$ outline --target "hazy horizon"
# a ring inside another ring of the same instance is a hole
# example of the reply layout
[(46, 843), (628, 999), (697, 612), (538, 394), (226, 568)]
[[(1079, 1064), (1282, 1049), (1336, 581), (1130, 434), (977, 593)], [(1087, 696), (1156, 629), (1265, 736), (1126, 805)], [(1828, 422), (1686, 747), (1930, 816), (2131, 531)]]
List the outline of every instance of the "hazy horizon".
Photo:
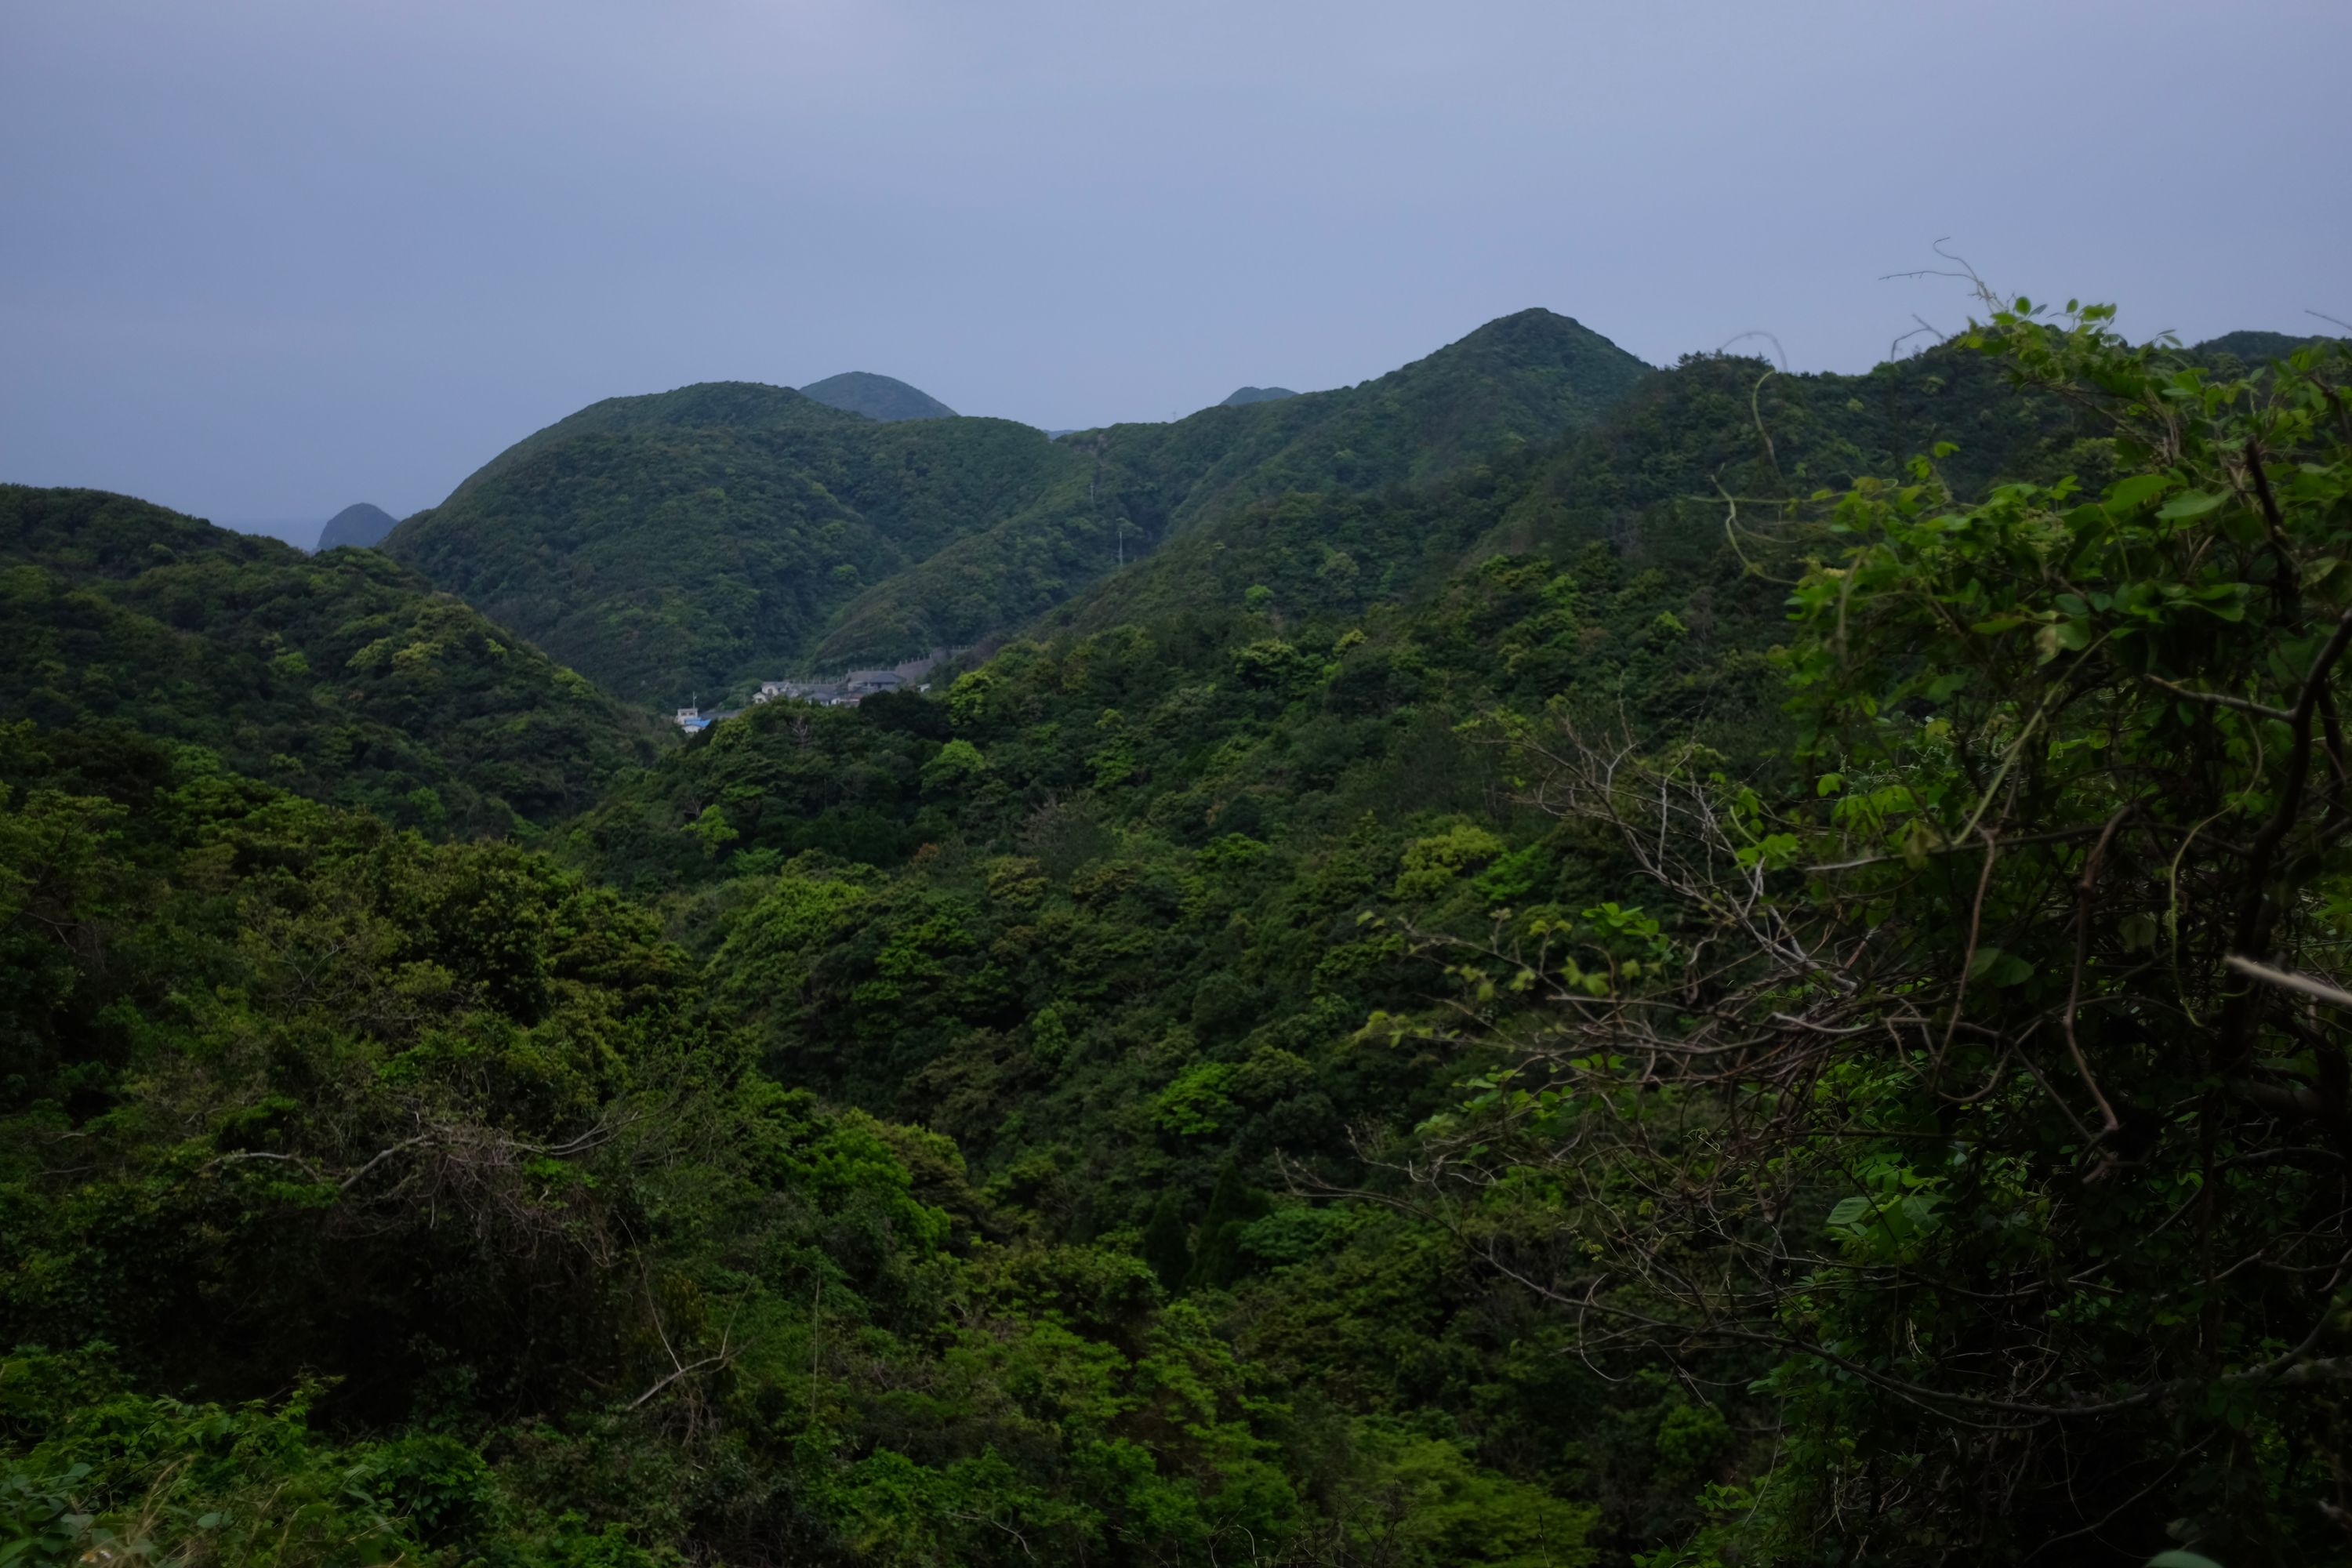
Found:
[(300, 6), (235, 0), (194, 10), (148, 0), (36, 1), (0, 19), (0, 480), (116, 489), (223, 522), (316, 524), (360, 500), (407, 516), (510, 442), (596, 399), (724, 378), (795, 385), (860, 368), (902, 378), (958, 409), (1056, 428), (1183, 416), (1245, 384), (1352, 385), (1529, 305), (1559, 310), (1655, 364), (1766, 330), (1797, 369), (1861, 370), (1916, 325), (1958, 326), (1969, 300), (1951, 279), (1885, 276), (1934, 266), (1940, 237), (2006, 290), (2119, 300), (2132, 333), (2324, 330), (2306, 310), (2352, 318), (2336, 153), (2307, 124), (2352, 46), (2352, 8), (2298, 0), (2236, 6), (1993, 4), (1943, 16), (1859, 5), (1678, 7), (1204, 5), (1158, 13), (1029, 3), (987, 12), (937, 3)]

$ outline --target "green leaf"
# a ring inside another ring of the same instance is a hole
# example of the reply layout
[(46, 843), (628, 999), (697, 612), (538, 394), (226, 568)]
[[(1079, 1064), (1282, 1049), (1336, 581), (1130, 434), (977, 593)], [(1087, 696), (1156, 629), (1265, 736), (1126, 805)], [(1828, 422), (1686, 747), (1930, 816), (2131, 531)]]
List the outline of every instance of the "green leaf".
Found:
[(2158, 1554), (2149, 1560), (2147, 1568), (2222, 1568), (2218, 1563), (2199, 1553), (2183, 1550), (2169, 1550)]
[(1973, 983), (1981, 983), (1995, 988), (2001, 988), (2020, 984), (2032, 975), (2035, 968), (2030, 962), (1994, 946), (1988, 945), (1978, 948), (1969, 964), (1968, 977)]
[(2202, 516), (2219, 508), (2226, 498), (2219, 494), (2191, 491), (2176, 497), (2158, 510), (2158, 517), (2169, 521), (2178, 521)]
[(2168, 476), (2158, 474), (2143, 474), (2129, 477), (2109, 487), (2105, 493), (2105, 504), (2110, 512), (2120, 512), (2134, 510), (2166, 490), (2172, 482)]

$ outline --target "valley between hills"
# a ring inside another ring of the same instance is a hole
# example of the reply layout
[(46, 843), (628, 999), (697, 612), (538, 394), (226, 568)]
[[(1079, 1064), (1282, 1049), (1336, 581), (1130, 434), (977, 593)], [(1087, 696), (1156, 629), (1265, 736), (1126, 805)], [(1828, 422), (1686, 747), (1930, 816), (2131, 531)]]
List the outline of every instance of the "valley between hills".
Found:
[[(2123, 340), (2105, 310), (2011, 301), (1954, 340), (1850, 376), (1714, 353), (1653, 368), (1571, 318), (1528, 310), (1350, 388), (1248, 387), (1180, 421), (1047, 434), (860, 371), (798, 389), (723, 381), (595, 403), (505, 447), (413, 517), (350, 507), (306, 552), (100, 490), (0, 488), (0, 1562), (512, 1565), (1200, 1563), (1637, 1568), (1836, 1562), (1864, 1520), (1887, 1562), (2006, 1563), (2071, 1539), (2085, 1562), (2140, 1563), (2172, 1542), (2235, 1563), (2328, 1560), (2348, 1467), (2352, 782), (2337, 696), (2352, 628), (2352, 360), (2344, 342), (2250, 331), (2194, 346)], [(761, 684), (942, 653), (920, 677), (849, 701), (751, 700)], [(688, 704), (740, 711), (687, 735), (668, 717)]]

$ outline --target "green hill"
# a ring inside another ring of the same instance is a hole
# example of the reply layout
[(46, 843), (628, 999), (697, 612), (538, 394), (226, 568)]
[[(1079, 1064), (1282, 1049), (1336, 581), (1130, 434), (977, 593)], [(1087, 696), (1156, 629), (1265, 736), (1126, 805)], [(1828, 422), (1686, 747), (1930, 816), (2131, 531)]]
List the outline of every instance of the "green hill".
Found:
[(1256, 403), (1278, 400), (1298, 395), (1290, 389), (1280, 387), (1243, 386), (1237, 389), (1222, 401), (1219, 406), (1238, 406)]
[(603, 403), (520, 442), (464, 481), (443, 505), (402, 523), (383, 547), (618, 694), (660, 707), (806, 661), (843, 605), (965, 534), (1009, 516), (1068, 510), (1083, 503), (1086, 461), (1029, 426), (997, 419), (874, 421), (779, 388), (718, 383), (651, 397)]
[(804, 429), (843, 426), (854, 417), (788, 389), (756, 383), (719, 382), (697, 384), (659, 394), (606, 398), (585, 407), (507, 447), (460, 483), (450, 499), (454, 500), (548, 447), (586, 435), (625, 435), (654, 431)]
[(836, 668), (977, 641), (1024, 623), (1176, 536), (1206, 512), (1285, 491), (1364, 489), (1433, 479), (1513, 443), (1546, 440), (1598, 415), (1638, 381), (1645, 367), (1571, 321), (1533, 310), (1493, 323), (1425, 360), (1356, 388), (1203, 412), (1172, 425), (1121, 426), (1055, 439), (1009, 420), (906, 418), (884, 424), (779, 387), (719, 383), (597, 404), (516, 444), (463, 482), (441, 506), (402, 523), (383, 547), (620, 695), (658, 707), (795, 667)]
[(1725, 528), (1717, 485), (1744, 497), (1785, 496), (1889, 469), (1942, 439), (1957, 446), (1943, 466), (1952, 481), (1969, 488), (2042, 460), (2033, 454), (2058, 424), (2055, 410), (2019, 395), (1977, 356), (1941, 349), (1857, 375), (1776, 374), (1759, 361), (1703, 356), (1654, 375), (1590, 426), (1548, 444), (1509, 443), (1489, 459), (1416, 489), (1294, 491), (1215, 510), (1150, 559), (1073, 598), (1041, 620), (1040, 629), (1087, 631), (1242, 607), (1253, 595), (1281, 616), (1349, 614), (1430, 593), (1447, 577), (1495, 552), (1568, 553), (1599, 541), (1635, 562), (1680, 569), (1722, 552)]
[(409, 570), (370, 552), (315, 555), (101, 491), (0, 487), (0, 710), (58, 731), (110, 724), (213, 750), (235, 769), (316, 798), (366, 806), (394, 820), (473, 833), (507, 831), (518, 819), (541, 825), (584, 807), (619, 773), (651, 760), (661, 740), (656, 726)]
[(2254, 330), (2240, 330), (2195, 344), (2187, 352), (2190, 357), (2206, 363), (2226, 357), (2244, 364), (2258, 366), (2284, 358), (2299, 349), (2329, 342), (2325, 336), (2301, 335)]
[(397, 521), (381, 509), (366, 503), (358, 503), (344, 509), (329, 521), (322, 529), (316, 547), (320, 552), (340, 547), (372, 547), (377, 544), (396, 526)]
[(1123, 498), (1159, 531), (1173, 536), (1208, 510), (1291, 490), (1370, 489), (1434, 478), (1521, 443), (1547, 443), (1598, 418), (1632, 391), (1650, 368), (1574, 320), (1532, 309), (1496, 320), (1422, 360), (1353, 387), (1202, 411), (1175, 424), (1121, 426), (1064, 439), (1075, 446), (1092, 446), (1118, 474)]
[(960, 644), (1030, 619), (1187, 531), (1203, 518), (1285, 493), (1364, 490), (1433, 479), (1527, 443), (1546, 443), (1598, 417), (1630, 392), (1649, 367), (1571, 320), (1538, 309), (1493, 321), (1436, 353), (1356, 387), (1203, 410), (1173, 424), (1121, 426), (1063, 436), (1057, 444), (1087, 462), (1084, 504), (1023, 515), (974, 533), (846, 606), (820, 652), (835, 665), (931, 643)]
[(887, 376), (866, 372), (848, 372), (801, 387), (803, 395), (835, 408), (862, 415), (878, 421), (952, 417), (955, 411), (910, 384)]

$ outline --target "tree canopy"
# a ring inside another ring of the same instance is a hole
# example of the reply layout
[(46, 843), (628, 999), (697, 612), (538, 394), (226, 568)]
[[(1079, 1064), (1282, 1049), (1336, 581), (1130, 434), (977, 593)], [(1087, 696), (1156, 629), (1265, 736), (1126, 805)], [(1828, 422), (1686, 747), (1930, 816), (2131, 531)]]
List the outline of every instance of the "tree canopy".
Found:
[(1507, 444), (1549, 441), (1597, 417), (1634, 384), (1645, 367), (1574, 321), (1535, 310), (1492, 323), (1429, 358), (1355, 388), (1201, 413), (1172, 425), (1120, 426), (1055, 438), (1013, 421), (905, 416), (885, 424), (781, 388), (719, 383), (598, 404), (520, 442), (469, 478), (442, 505), (403, 523), (383, 547), (621, 696), (656, 707), (795, 670), (835, 670), (980, 642), (1012, 630), (1218, 512), (1289, 490), (1341, 490), (1438, 479)]
[(460, 601), (374, 552), (340, 550), (316, 556), (102, 491), (0, 488), (0, 711), (54, 729), (107, 729), (205, 745), (238, 771), (316, 797), (366, 806), (387, 820), (471, 834), (528, 832), (585, 808), (624, 772), (652, 760), (662, 740), (655, 725)]
[[(1410, 383), (1207, 412), (1255, 426), (1074, 437), (1085, 474), (1192, 473), (1148, 559), (1079, 588), (989, 656), (853, 708), (770, 701), (525, 815), (478, 744), (494, 710), (618, 713), (584, 681), (374, 553), (298, 553), (91, 492), (9, 491), (21, 700), (0, 743), (0, 1561), (570, 1565), (1243, 1562), (1379, 1568), (2333, 1561), (2346, 1543), (2351, 1239), (2343, 663), (2352, 648), (2352, 362), (2340, 343), (2131, 344), (2105, 309), (1988, 298), (1964, 338), (1861, 376), (1792, 376), (1741, 356), (1694, 356), (1540, 438), (1496, 426), (1446, 459)], [(933, 426), (1024, 472), (1033, 449), (980, 420), (857, 422), (787, 393), (704, 387), (603, 413), (489, 471), (461, 496), (512, 497), (685, 422), (698, 454), (903, 441), (888, 482), (843, 458), (828, 516), (945, 541), (990, 480), (919, 467)], [(478, 804), (433, 817), (384, 755), (320, 737), (379, 721)], [(110, 649), (160, 637), (201, 702), (132, 700)], [(1370, 479), (1314, 468), (1311, 431), (1405, 430)], [(1555, 320), (1524, 321), (1478, 351), (1528, 358), (1580, 348)], [(352, 622), (455, 629), (407, 661)]]

